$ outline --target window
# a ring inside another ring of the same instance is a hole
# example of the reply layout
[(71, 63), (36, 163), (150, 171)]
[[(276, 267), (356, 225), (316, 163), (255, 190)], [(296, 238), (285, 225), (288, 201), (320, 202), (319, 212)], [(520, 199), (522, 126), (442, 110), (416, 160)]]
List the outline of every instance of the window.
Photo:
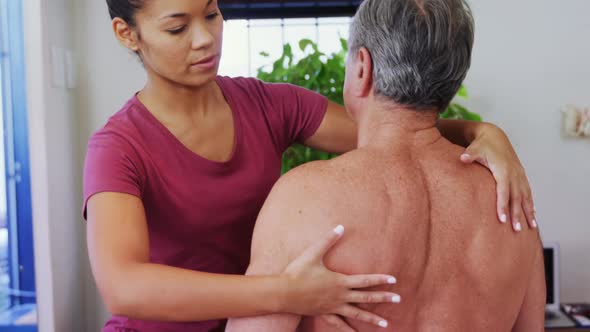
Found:
[[(283, 45), (289, 42), (292, 46), (296, 57), (302, 53), (297, 46), (300, 40), (306, 38), (318, 43), (320, 50), (327, 54), (341, 50), (340, 38), (347, 38), (351, 17), (329, 17), (325, 18), (256, 19), (248, 20), (228, 20), (225, 24), (224, 30), (223, 53), (220, 69), (220, 74), (230, 76), (255, 76), (259, 68), (269, 65), (282, 54)], [(264, 57), (259, 53), (265, 52), (270, 56)]]
[(1, 114), (0, 121), (0, 331), (25, 332), (37, 331), (35, 272), (33, 256), (32, 222), (29, 165), (29, 154), (27, 136), (27, 102), (25, 90), (25, 77), (22, 14), (22, 1), (10, 0), (0, 0), (0, 110)]
[[(226, 21), (224, 35), (223, 54), (220, 69), (220, 74), (230, 76), (256, 76), (259, 68), (269, 65), (282, 54), (283, 45), (287, 43), (292, 44), (296, 59), (301, 53), (297, 45), (300, 40), (306, 38), (311, 40), (318, 44), (320, 50), (328, 55), (341, 49), (340, 38), (347, 38), (350, 21), (362, 0), (318, 0), (314, 1), (300, 0), (224, 0), (218, 3)], [(261, 52), (267, 53), (268, 57), (261, 56)]]

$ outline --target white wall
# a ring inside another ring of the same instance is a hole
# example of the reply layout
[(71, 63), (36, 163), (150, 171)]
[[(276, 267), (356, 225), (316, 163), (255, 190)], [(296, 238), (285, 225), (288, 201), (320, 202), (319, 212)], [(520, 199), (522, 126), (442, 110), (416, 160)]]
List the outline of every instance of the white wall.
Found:
[(532, 184), (544, 241), (559, 241), (562, 250), (561, 255), (562, 299), (566, 301), (590, 301), (590, 204), (590, 140), (574, 140), (561, 138), (560, 111), (568, 103), (590, 107), (590, 21), (587, 14), (590, 10), (590, 1), (583, 0), (551, 1), (470, 0), (476, 20), (476, 42), (472, 67), (466, 83), (471, 93), (470, 107), (481, 113), (485, 119), (499, 125), (509, 134), (526, 168)]
[(83, 249), (83, 231), (79, 216), (79, 190), (80, 184), (78, 147), (79, 137), (77, 112), (73, 104), (75, 91), (52, 87), (50, 50), (52, 46), (73, 49), (71, 0), (29, 0), (24, 2), (27, 79), (28, 85), (32, 191), (34, 237), (35, 241), (36, 278), (38, 290), (39, 322), (41, 332), (82, 332), (85, 319), (83, 281), (80, 277), (83, 259), (86, 255)]
[[(545, 240), (560, 241), (562, 249), (562, 296), (565, 301), (590, 300), (590, 262), (587, 257), (590, 250), (590, 205), (588, 201), (590, 194), (590, 140), (583, 141), (563, 139), (560, 134), (560, 108), (568, 102), (590, 107), (590, 22), (587, 17), (590, 7), (590, 2), (586, 0), (552, 1), (471, 0), (478, 27), (473, 66), (467, 81), (471, 96), (469, 106), (506, 130), (520, 154), (534, 188), (539, 220)], [(76, 48), (81, 60), (77, 107), (80, 118), (80, 140), (85, 140), (105, 123), (106, 119), (120, 108), (129, 97), (142, 86), (144, 75), (136, 59), (116, 43), (111, 31), (105, 1), (79, 0), (76, 4)], [(90, 274), (87, 270), (86, 281), (88, 331), (98, 331), (107, 316), (97, 294)], [(78, 168), (83, 164), (80, 158)]]

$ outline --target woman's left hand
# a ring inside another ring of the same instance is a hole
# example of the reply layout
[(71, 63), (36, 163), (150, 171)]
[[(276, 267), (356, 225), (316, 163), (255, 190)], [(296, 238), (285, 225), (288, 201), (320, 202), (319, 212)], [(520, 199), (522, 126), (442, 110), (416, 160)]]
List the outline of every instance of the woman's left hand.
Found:
[(525, 220), (531, 228), (537, 228), (534, 205), (530, 186), (524, 169), (506, 134), (498, 126), (487, 124), (477, 133), (475, 138), (461, 157), (461, 161), (465, 163), (477, 162), (488, 168), (492, 172), (497, 184), (497, 211), (499, 220), (504, 223), (510, 220), (515, 231), (521, 231)]

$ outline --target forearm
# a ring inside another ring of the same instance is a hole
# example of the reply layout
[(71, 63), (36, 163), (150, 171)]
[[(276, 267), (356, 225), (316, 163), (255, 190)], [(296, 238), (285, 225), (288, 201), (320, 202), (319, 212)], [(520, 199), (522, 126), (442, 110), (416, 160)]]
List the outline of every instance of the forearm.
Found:
[(330, 101), (325, 116), (320, 126), (314, 135), (304, 142), (305, 145), (326, 152), (340, 154), (351, 151), (357, 147), (357, 128), (356, 124), (348, 115), (344, 107)]
[(276, 277), (229, 275), (210, 274), (153, 264), (137, 264), (126, 268), (112, 280), (118, 284), (113, 291), (117, 293), (111, 299), (109, 309), (115, 314), (136, 319), (184, 322), (262, 315), (275, 312), (280, 309), (282, 293), (284, 288), (280, 279)]
[(466, 147), (480, 135), (494, 125), (487, 123), (462, 120), (449, 120), (441, 119), (438, 124), (438, 128), (443, 136), (453, 143), (461, 146)]

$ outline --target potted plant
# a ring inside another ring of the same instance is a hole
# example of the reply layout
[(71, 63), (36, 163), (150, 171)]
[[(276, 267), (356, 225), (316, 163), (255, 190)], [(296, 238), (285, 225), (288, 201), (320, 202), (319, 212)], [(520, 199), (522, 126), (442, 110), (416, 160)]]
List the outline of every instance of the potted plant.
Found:
[[(292, 45), (288, 44), (284, 45), (281, 57), (273, 62), (269, 72), (266, 66), (258, 69), (257, 77), (265, 82), (288, 83), (300, 86), (319, 93), (325, 96), (330, 100), (343, 105), (343, 89), (345, 74), (345, 59), (348, 51), (347, 40), (341, 39), (341, 49), (337, 52), (327, 55), (319, 50), (318, 45), (309, 39), (301, 39), (298, 46), (304, 53), (303, 57), (295, 63)], [(316, 150), (297, 144), (288, 149), (283, 156), (282, 169), (283, 174), (293, 168), (310, 161), (331, 159), (336, 155)], [(455, 101), (441, 114), (441, 118), (450, 119), (462, 119), (476, 121), (482, 120), (478, 114), (471, 112)], [(460, 98), (467, 98), (467, 90), (462, 86), (456, 96)], [(268, 57), (268, 53), (262, 52), (261, 56)]]

